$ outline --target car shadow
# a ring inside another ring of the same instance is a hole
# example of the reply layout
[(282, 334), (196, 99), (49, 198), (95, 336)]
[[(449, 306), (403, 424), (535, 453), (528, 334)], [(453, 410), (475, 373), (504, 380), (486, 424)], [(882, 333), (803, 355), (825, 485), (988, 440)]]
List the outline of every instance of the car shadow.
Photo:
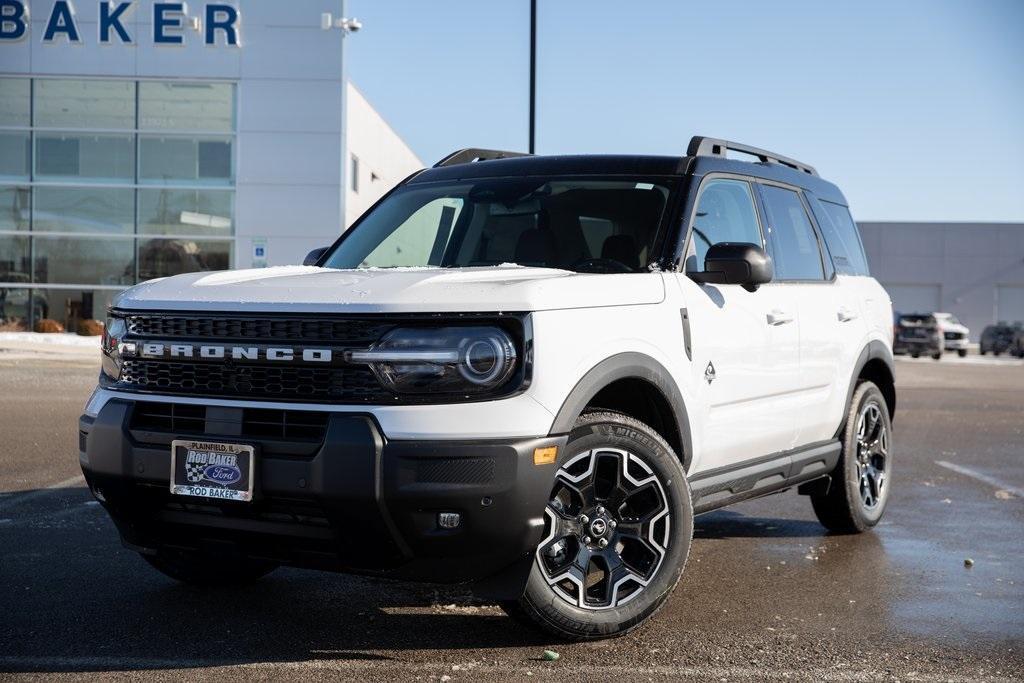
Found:
[(537, 646), (551, 641), (536, 630), (505, 615), (498, 607), (474, 599), (464, 588), (404, 583), (381, 579), (281, 568), (259, 581), (245, 586), (205, 589), (177, 583), (154, 570), (133, 552), (121, 546), (114, 526), (84, 487), (20, 492), (0, 498), (0, 672), (91, 672), (208, 667), (243, 663), (304, 661), (312, 659), (386, 660), (389, 652)]
[(696, 517), (694, 527), (694, 539), (760, 538), (797, 538), (820, 537), (833, 535), (817, 521), (758, 517), (746, 515), (730, 510), (718, 510)]

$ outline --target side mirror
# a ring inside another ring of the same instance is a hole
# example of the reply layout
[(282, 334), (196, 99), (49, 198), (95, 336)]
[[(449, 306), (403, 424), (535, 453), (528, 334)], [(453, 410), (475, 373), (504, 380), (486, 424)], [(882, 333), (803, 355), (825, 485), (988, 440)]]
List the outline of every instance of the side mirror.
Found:
[(725, 242), (712, 245), (705, 255), (704, 272), (687, 272), (688, 277), (699, 283), (722, 284), (739, 284), (749, 291), (755, 291), (760, 285), (771, 282), (773, 275), (773, 267), (771, 259), (760, 246), (748, 243), (736, 243)]
[(308, 266), (315, 265), (329, 248), (330, 247), (319, 247), (309, 252), (303, 261), (302, 266)]

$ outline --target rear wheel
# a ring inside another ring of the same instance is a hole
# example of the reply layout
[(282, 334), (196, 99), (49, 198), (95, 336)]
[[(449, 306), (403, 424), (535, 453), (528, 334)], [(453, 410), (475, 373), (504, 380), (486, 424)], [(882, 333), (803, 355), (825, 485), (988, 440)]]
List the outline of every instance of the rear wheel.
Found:
[(959, 357), (965, 357), (969, 354), (968, 353), (967, 349), (959, 349), (958, 352)]
[(892, 461), (892, 425), (884, 397), (874, 383), (865, 381), (858, 386), (852, 398), (844, 430), (842, 455), (831, 477), (831, 482), (826, 494), (811, 495), (811, 501), (817, 518), (829, 530), (846, 533), (860, 533), (874, 526), (880, 519), (884, 511), (891, 487)]
[(566, 459), (558, 472), (545, 513), (546, 526), (523, 597), (515, 605), (503, 605), (513, 616), (525, 616), (552, 634), (568, 640), (585, 640), (619, 636), (639, 626), (662, 606), (681, 576), (692, 538), (693, 516), (689, 488), (680, 461), (665, 441), (647, 425), (624, 415), (611, 412), (593, 412), (581, 416), (570, 435)]
[(226, 586), (250, 583), (264, 576), (278, 567), (275, 563), (245, 559), (229, 559), (203, 556), (187, 553), (161, 553), (156, 555), (142, 555), (143, 559), (160, 572), (178, 581), (199, 586)]
[(936, 352), (932, 354), (932, 358), (935, 360), (941, 360), (942, 356), (942, 352)]

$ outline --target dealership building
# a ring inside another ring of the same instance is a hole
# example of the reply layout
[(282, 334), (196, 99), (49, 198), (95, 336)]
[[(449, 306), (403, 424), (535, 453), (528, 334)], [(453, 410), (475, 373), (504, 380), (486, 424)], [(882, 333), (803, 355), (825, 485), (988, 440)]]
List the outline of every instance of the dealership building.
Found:
[[(46, 316), (73, 328), (78, 320), (100, 316), (115, 293), (142, 280), (189, 271), (300, 263), (309, 250), (329, 243), (380, 195), (423, 164), (343, 75), (341, 0), (244, 0), (198, 3), (111, 0), (0, 0), (0, 327), (28, 326)], [(950, 311), (970, 326), (973, 341), (990, 322), (1024, 320), (1024, 224), (860, 223), (872, 272), (889, 291), (897, 312)]]
[(341, 7), (340, 0), (252, 1), (201, 3), (0, 0), (0, 322), (30, 325), (34, 318), (50, 317), (73, 328), (78, 320), (100, 316), (115, 293), (142, 280), (188, 271), (299, 263), (310, 249), (327, 244), (380, 195), (423, 164), (344, 76), (342, 58), (343, 30), (335, 26)]
[(970, 328), (970, 340), (977, 342), (984, 327), (997, 321), (1024, 322), (1024, 223), (952, 223), (860, 222), (859, 226), (872, 275), (886, 288), (892, 300), (894, 311), (903, 313), (950, 312)]

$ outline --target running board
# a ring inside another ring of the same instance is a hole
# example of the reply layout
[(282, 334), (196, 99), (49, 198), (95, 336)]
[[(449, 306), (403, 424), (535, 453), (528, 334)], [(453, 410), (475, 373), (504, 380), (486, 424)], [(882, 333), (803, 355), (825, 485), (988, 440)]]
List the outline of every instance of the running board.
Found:
[(689, 480), (693, 502), (694, 513), (699, 514), (730, 505), (737, 502), (778, 492), (796, 485), (829, 475), (839, 461), (841, 446), (839, 440), (829, 440), (797, 449), (695, 474)]

